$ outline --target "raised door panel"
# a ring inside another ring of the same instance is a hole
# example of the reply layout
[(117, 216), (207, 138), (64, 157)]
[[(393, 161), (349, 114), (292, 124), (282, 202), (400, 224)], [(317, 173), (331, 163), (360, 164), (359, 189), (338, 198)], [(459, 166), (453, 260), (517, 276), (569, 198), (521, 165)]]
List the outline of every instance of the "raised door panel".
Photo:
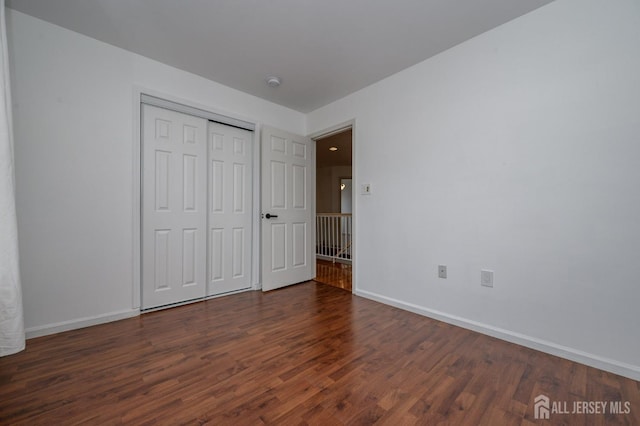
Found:
[(308, 236), (307, 233), (307, 223), (292, 223), (292, 267), (304, 267), (308, 259), (307, 258), (307, 244), (306, 244)]
[(182, 248), (182, 286), (192, 286), (198, 284), (197, 275), (197, 249), (198, 229), (183, 229)]
[(271, 233), (271, 245), (270, 249), (271, 255), (271, 268), (270, 272), (278, 272), (287, 269), (287, 226), (283, 223), (272, 223), (269, 225)]
[(307, 197), (306, 193), (307, 181), (306, 174), (307, 170), (305, 166), (294, 164), (292, 166), (292, 194), (293, 192), (292, 201), (292, 209), (306, 209)]
[(246, 164), (241, 164), (235, 163), (233, 166), (233, 213), (242, 215), (245, 211), (245, 204), (246, 200), (245, 194), (246, 190), (245, 175)]
[(223, 280), (224, 276), (224, 229), (215, 228), (210, 231), (210, 280), (213, 282)]
[(189, 155), (185, 154), (183, 157), (183, 208), (185, 212), (195, 212), (197, 211), (198, 185), (198, 157), (194, 155)]
[(171, 231), (164, 229), (156, 229), (154, 237), (154, 245), (151, 249), (154, 255), (154, 268), (153, 279), (155, 291), (163, 291), (169, 289), (171, 286), (170, 269), (170, 237)]
[(270, 176), (270, 181), (271, 185), (270, 188), (269, 207), (273, 210), (280, 210), (286, 208), (287, 200), (287, 163), (280, 161), (271, 161), (270, 166), (271, 175)]
[(211, 183), (209, 189), (210, 195), (211, 213), (218, 214), (224, 213), (224, 197), (225, 193), (224, 176), (224, 162), (219, 160), (211, 160), (210, 164), (211, 164), (209, 172), (211, 176)]
[(233, 278), (241, 278), (245, 276), (245, 240), (244, 236), (245, 230), (244, 228), (233, 228), (232, 251), (232, 269), (231, 273)]
[(159, 150), (155, 150), (155, 181), (154, 179), (155, 187), (155, 207), (156, 211), (169, 211), (170, 209), (169, 203), (170, 197), (169, 193), (170, 185), (169, 187), (171, 158), (172, 153), (170, 152)]

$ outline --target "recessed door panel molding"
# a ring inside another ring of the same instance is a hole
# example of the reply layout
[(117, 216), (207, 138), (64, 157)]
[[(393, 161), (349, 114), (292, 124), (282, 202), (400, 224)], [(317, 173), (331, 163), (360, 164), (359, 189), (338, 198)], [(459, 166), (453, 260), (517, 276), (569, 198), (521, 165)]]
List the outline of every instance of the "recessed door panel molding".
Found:
[(270, 203), (269, 205), (271, 209), (286, 209), (287, 193), (287, 164), (282, 161), (271, 161), (270, 164), (271, 176), (270, 174), (271, 185)]
[(188, 144), (196, 144), (197, 142), (197, 136), (198, 132), (196, 127), (188, 125), (184, 125), (183, 128), (183, 143)]
[(211, 150), (216, 151), (223, 151), (224, 147), (223, 141), (224, 137), (224, 135), (219, 133), (212, 132), (211, 134), (210, 132), (210, 140)]
[(185, 212), (196, 212), (197, 208), (198, 186), (197, 188), (198, 169), (198, 158), (194, 155), (183, 155), (183, 207)]
[(170, 230), (160, 229), (156, 229), (155, 234), (153, 251), (154, 255), (154, 287), (156, 291), (166, 290), (170, 288)]
[(155, 201), (156, 211), (169, 211), (169, 190), (170, 168), (171, 152), (156, 150), (155, 153)]
[(246, 164), (239, 164), (235, 163), (233, 166), (233, 214), (242, 214), (246, 211), (244, 207), (246, 186), (245, 185), (245, 174)]
[(211, 177), (210, 181), (211, 181), (209, 188), (210, 194), (211, 213), (224, 213), (224, 196), (225, 192), (224, 177), (224, 162), (219, 160), (211, 160), (211, 165), (209, 171)]
[(244, 256), (245, 252), (244, 247), (245, 241), (243, 228), (233, 228), (232, 253), (232, 276), (234, 279), (243, 277), (245, 274), (245, 261)]
[(215, 228), (210, 231), (210, 267), (211, 281), (221, 281), (224, 277), (224, 243), (223, 245), (224, 237), (224, 229)]
[(270, 227), (271, 229), (271, 249), (272, 257), (271, 264), (271, 272), (282, 271), (287, 268), (287, 226), (283, 223), (271, 223)]
[(197, 267), (196, 263), (197, 253), (197, 229), (183, 229), (183, 236), (182, 246), (183, 256), (182, 267), (183, 279), (182, 284), (183, 286), (196, 285)]
[(307, 246), (306, 242), (307, 238), (307, 223), (293, 223), (292, 226), (292, 267), (296, 268), (305, 266), (307, 261), (307, 252), (306, 254)]
[(307, 170), (305, 166), (296, 164), (292, 164), (292, 171), (293, 177), (292, 181), (293, 191), (292, 204), (292, 208), (297, 209), (306, 209), (307, 196), (306, 195), (307, 181), (306, 174)]
[(306, 159), (307, 152), (307, 148), (305, 144), (297, 142), (293, 141), (295, 142), (292, 142), (293, 150), (293, 156), (296, 157), (303, 159)]
[(237, 155), (244, 156), (245, 154), (245, 146), (247, 142), (247, 140), (240, 138), (235, 137), (233, 138), (234, 144), (233, 142), (234, 154)]
[(315, 165), (315, 143), (307, 138), (264, 126), (262, 130), (261, 141), (261, 161), (262, 177), (261, 182), (262, 216), (261, 266), (262, 276), (262, 287), (265, 291), (312, 279), (315, 274), (315, 256), (313, 248), (315, 241), (315, 233), (310, 233), (309, 229), (314, 229)]
[(155, 120), (155, 136), (156, 142), (160, 142), (163, 140), (169, 142), (171, 138), (171, 126), (172, 122), (167, 120), (159, 119), (159, 118)]
[(270, 137), (271, 143), (271, 150), (275, 153), (286, 155), (286, 153), (287, 139), (275, 135), (271, 135)]
[(207, 175), (207, 120), (144, 104), (142, 108), (142, 262), (142, 309), (150, 309), (204, 297), (206, 290), (206, 250), (207, 232), (206, 228), (207, 214), (206, 198)]
[(251, 288), (251, 275), (250, 270), (252, 249), (253, 209), (252, 204), (253, 132), (213, 122), (208, 123), (209, 144), (210, 173), (209, 201), (209, 226), (211, 230), (209, 244), (210, 255), (209, 260), (210, 275), (208, 281), (207, 295), (217, 295)]

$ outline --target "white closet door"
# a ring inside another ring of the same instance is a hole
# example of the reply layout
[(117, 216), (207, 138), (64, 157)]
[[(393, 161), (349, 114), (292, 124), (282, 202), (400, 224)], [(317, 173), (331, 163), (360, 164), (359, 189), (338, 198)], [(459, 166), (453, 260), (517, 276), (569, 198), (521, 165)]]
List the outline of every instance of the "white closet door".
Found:
[(207, 169), (206, 150), (207, 120), (143, 104), (143, 129), (142, 250), (142, 309), (148, 309), (204, 297), (206, 289), (206, 227), (207, 213), (206, 190)]
[(251, 284), (252, 209), (252, 132), (216, 123), (210, 121), (208, 138), (209, 146), (209, 277), (207, 295), (216, 295), (249, 288)]

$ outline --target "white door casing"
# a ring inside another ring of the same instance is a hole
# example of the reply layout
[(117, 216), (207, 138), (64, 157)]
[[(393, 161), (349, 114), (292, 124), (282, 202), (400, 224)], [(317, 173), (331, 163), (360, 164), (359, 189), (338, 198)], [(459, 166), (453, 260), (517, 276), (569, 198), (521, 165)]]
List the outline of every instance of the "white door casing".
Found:
[(262, 290), (266, 291), (292, 284), (309, 280), (315, 276), (315, 228), (314, 224), (315, 208), (315, 144), (311, 139), (268, 127), (263, 127), (261, 137), (261, 208), (262, 212), (261, 253)]
[(206, 229), (207, 213), (206, 190), (207, 169), (206, 150), (207, 120), (148, 105), (143, 105), (142, 150), (142, 270), (142, 310), (204, 297), (206, 286)]
[(208, 175), (209, 206), (208, 281), (207, 296), (217, 295), (249, 288), (251, 284), (252, 223), (253, 219), (252, 200), (252, 182), (253, 178), (252, 167), (253, 146), (252, 142), (253, 132), (209, 121), (208, 138), (209, 160)]

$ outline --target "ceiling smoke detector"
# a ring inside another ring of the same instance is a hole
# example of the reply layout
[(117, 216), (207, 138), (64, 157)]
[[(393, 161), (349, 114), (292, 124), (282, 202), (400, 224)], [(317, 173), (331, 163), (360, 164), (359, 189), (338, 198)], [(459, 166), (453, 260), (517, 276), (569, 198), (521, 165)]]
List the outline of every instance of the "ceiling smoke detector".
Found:
[(280, 78), (273, 76), (269, 77), (266, 80), (267, 85), (274, 88), (279, 86), (281, 85), (281, 81)]

